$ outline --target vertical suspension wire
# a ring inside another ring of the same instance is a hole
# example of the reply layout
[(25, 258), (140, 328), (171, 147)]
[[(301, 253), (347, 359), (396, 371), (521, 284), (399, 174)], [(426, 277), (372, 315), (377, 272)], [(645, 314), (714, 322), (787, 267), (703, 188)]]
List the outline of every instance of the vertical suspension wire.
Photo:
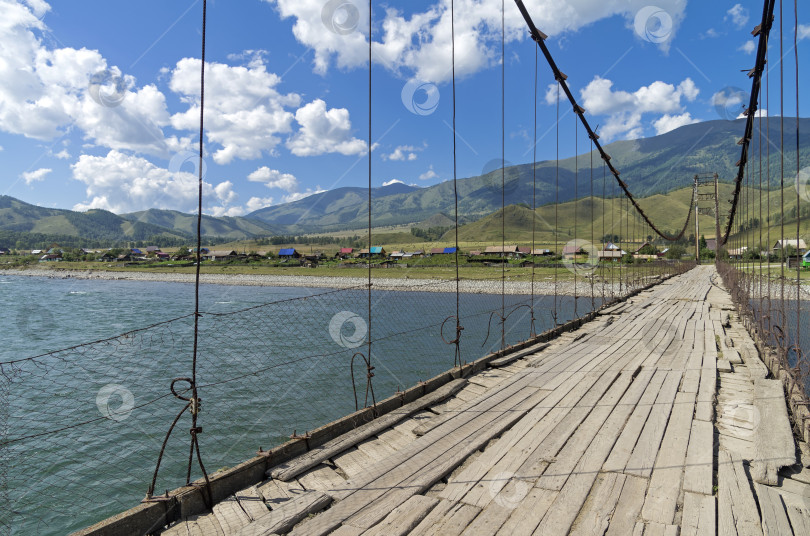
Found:
[(502, 199), (501, 215), (502, 223), (502, 247), (501, 252), (503, 261), (501, 264), (502, 269), (501, 280), (502, 285), (501, 302), (501, 349), (505, 349), (505, 325), (506, 321), (505, 312), (505, 288), (507, 256), (505, 249), (505, 221), (506, 217), (505, 206), (505, 167), (506, 163), (505, 156), (505, 0), (501, 1), (501, 20), (502, 26), (501, 53), (501, 147), (502, 157), (501, 161)]
[[(202, 430), (198, 425), (199, 399), (196, 379), (199, 343), (200, 295), (201, 234), (203, 185), (204, 123), (205, 56), (207, 9), (207, 1), (203, 0), (203, 10), (201, 34), (201, 63), (200, 86), (200, 116), (199, 139), (198, 168), (198, 205), (196, 237), (197, 241), (197, 251), (195, 273), (195, 283), (194, 294), (195, 298), (193, 347), (191, 385), (191, 398), (189, 402), (192, 424), (190, 431), (191, 437), (187, 470), (187, 484), (191, 483), (191, 469), (195, 452), (197, 460), (206, 482), (207, 497), (203, 494), (203, 500), (208, 504), (211, 500), (210, 481), (202, 461), (198, 439), (198, 435)], [(154, 478), (149, 493), (154, 491)], [(158, 470), (156, 466), (155, 475), (156, 479)]]
[(364, 406), (368, 406), (368, 398), (370, 393), (373, 406), (376, 414), (376, 401), (373, 389), (372, 380), (374, 368), (372, 364), (372, 258), (371, 254), (372, 242), (372, 137), (372, 52), (373, 12), (372, 0), (368, 0), (369, 18), (368, 55), (368, 162), (368, 247), (369, 253), (367, 271), (367, 314), (368, 318), (367, 337), (367, 357), (366, 361), (367, 371), (367, 382)]
[[(590, 207), (591, 233), (590, 240), (591, 246), (588, 252), (589, 256), (593, 251), (595, 254), (594, 237), (594, 202), (593, 179), (593, 141), (591, 138), (590, 145), (590, 150), (589, 154), (590, 158), (590, 197), (589, 201)], [(594, 279), (599, 266), (598, 253), (596, 260), (589, 259), (589, 263), (592, 268), (590, 279), (591, 301), (591, 311), (595, 310)]]
[[(554, 205), (555, 221), (554, 231), (555, 243), (555, 257), (559, 248), (559, 221), (558, 217), (559, 197), (559, 134), (560, 112), (560, 85), (558, 79), (556, 90), (556, 99), (555, 146), (555, 201)], [(558, 274), (559, 262), (555, 262), (554, 267), (554, 300), (553, 315), (556, 328), (558, 324), (558, 313), (557, 309), (558, 295)], [(559, 258), (563, 258), (562, 251)]]
[[(601, 244), (602, 242), (603, 259), (606, 251), (605, 246), (605, 227), (606, 217), (605, 213), (606, 201), (606, 168), (603, 161), (602, 166), (603, 170), (602, 189), (602, 222), (601, 231), (602, 237)], [(601, 300), (604, 305), (606, 299), (606, 279), (605, 274), (602, 270), (601, 277)], [(599, 262), (598, 256), (597, 252), (597, 259)]]
[(532, 200), (532, 242), (530, 254), (532, 260), (531, 277), (530, 337), (536, 336), (535, 327), (535, 317), (534, 313), (535, 297), (534, 287), (535, 283), (536, 245), (536, 174), (537, 152), (537, 105), (538, 83), (538, 66), (539, 46), (533, 46), (535, 54), (534, 85), (533, 104), (533, 160), (532, 165), (533, 177)]
[(454, 366), (462, 366), (462, 362), (460, 348), (460, 337), (462, 329), (460, 321), (460, 283), (459, 270), (458, 199), (457, 176), (457, 156), (456, 152), (457, 148), (456, 121), (456, 89), (455, 66), (455, 45), (454, 22), (454, 0), (451, 0), (451, 36), (452, 80), (452, 121), (453, 143), (453, 173), (455, 236), (455, 271), (456, 311), (455, 315), (456, 323), (456, 329), (455, 338), (453, 342), (455, 347)]
[(574, 184), (575, 188), (574, 203), (574, 220), (573, 261), (572, 265), (574, 269), (572, 270), (574, 283), (573, 287), (574, 291), (574, 318), (578, 317), (578, 304), (577, 281), (577, 263), (580, 247), (578, 240), (578, 231), (577, 227), (578, 223), (578, 128), (579, 120), (576, 114), (574, 114), (575, 130), (575, 171)]
[[(788, 260), (786, 253), (785, 234), (785, 228), (784, 221), (785, 217), (784, 192), (784, 74), (783, 29), (784, 25), (783, 12), (783, 1), (779, 0), (779, 18), (780, 22), (779, 29), (780, 56), (779, 67), (780, 67), (779, 82), (780, 120), (780, 143), (779, 147), (780, 159), (780, 200), (781, 204), (780, 213), (781, 218), (780, 231), (781, 246), (780, 251), (782, 259), (780, 264), (781, 268), (780, 286), (781, 290), (780, 297), (780, 307), (781, 315), (780, 322), (783, 323), (787, 317), (785, 306), (785, 286), (786, 281), (785, 272), (785, 264)], [(780, 347), (783, 352), (782, 357), (784, 357), (784, 343)], [(782, 325), (781, 327), (784, 331), (786, 326)]]
[[(762, 321), (763, 299), (762, 268), (762, 227), (763, 223), (762, 206), (762, 189), (763, 165), (762, 134), (762, 115), (761, 112), (758, 120), (760, 133), (758, 150), (759, 158), (759, 187), (758, 216), (759, 220), (758, 253), (759, 260), (758, 267), (759, 268), (757, 281), (758, 289), (759, 315), (757, 315), (759, 332), (761, 333), (763, 328)], [(758, 101), (763, 109), (762, 102), (763, 91), (760, 83), (759, 90), (759, 96)]]
[[(796, 230), (797, 248), (796, 287), (796, 340), (795, 344), (796, 350), (797, 366), (802, 366), (801, 335), (801, 279), (800, 274), (801, 266), (799, 244), (800, 236), (801, 214), (801, 207), (799, 189), (796, 187), (796, 199), (797, 217)], [(796, 136), (796, 181), (800, 181), (800, 128), (799, 121), (800, 117), (799, 112), (799, 71), (798, 48), (798, 15), (797, 0), (794, 0), (794, 40), (793, 45), (795, 64), (795, 78)], [(802, 387), (806, 390), (806, 386)]]
[[(767, 163), (766, 167), (767, 205), (766, 251), (767, 255), (767, 295), (766, 339), (769, 342), (772, 326), (771, 260), (771, 191), (772, 187), (771, 178), (770, 142), (766, 146), (766, 157)], [(769, 77), (770, 69), (765, 69), (766, 80), (765, 95), (765, 108), (770, 109)], [(766, 131), (770, 139), (770, 113), (765, 118)], [(766, 65), (769, 65), (769, 41), (766, 41), (765, 46)]]

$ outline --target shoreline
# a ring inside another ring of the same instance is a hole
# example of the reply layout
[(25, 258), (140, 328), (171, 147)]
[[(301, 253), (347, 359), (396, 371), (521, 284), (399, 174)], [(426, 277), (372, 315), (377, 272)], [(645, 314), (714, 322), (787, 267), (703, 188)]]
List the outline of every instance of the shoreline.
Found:
[[(341, 289), (356, 287), (366, 287), (367, 279), (363, 277), (319, 276), (252, 274), (200, 274), (200, 284), (208, 284), (242, 286), (299, 287)], [(119, 272), (99, 270), (87, 270), (43, 269), (30, 268), (28, 269), (8, 269), (0, 270), (0, 274), (30, 277), (43, 277), (53, 279), (68, 279), (118, 281), (164, 282), (194, 284), (195, 274), (176, 274), (141, 272)], [(374, 290), (426, 292), (456, 292), (455, 280), (439, 279), (422, 279), (376, 278), (372, 280)], [(501, 294), (503, 283), (499, 280), (460, 280), (459, 292), (471, 294)], [(505, 294), (516, 295), (530, 295), (532, 286), (530, 281), (506, 281), (503, 287)], [(555, 283), (546, 281), (534, 281), (534, 295), (555, 295)], [(556, 295), (574, 296), (574, 284), (570, 281), (557, 281), (556, 288)], [(590, 285), (584, 282), (577, 284), (577, 294), (581, 297), (590, 297)], [(594, 285), (595, 296), (600, 297), (602, 284), (599, 280)], [(610, 283), (604, 283), (605, 293), (610, 294)], [(613, 294), (618, 294), (619, 289), (617, 284)]]

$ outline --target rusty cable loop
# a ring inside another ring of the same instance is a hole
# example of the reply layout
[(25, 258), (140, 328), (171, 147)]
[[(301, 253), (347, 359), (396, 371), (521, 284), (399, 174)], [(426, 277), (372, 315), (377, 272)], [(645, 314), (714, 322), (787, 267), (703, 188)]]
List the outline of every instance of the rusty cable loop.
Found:
[[(172, 380), (170, 387), (171, 394), (178, 399), (186, 402), (171, 424), (164, 439), (160, 450), (151, 482), (144, 501), (164, 500), (169, 497), (154, 497), (154, 492), (160, 467), (167, 443), (175, 427), (184, 413), (189, 410), (194, 417), (199, 413), (201, 406), (201, 399), (196, 397), (196, 388), (192, 379), (187, 377), (180, 377)], [(205, 491), (202, 495), (206, 507), (210, 509), (213, 505), (209, 479), (200, 456), (197, 434), (203, 432), (201, 427), (192, 426), (189, 431), (192, 437), (191, 446), (192, 455), (196, 449), (197, 460), (205, 479)], [(189, 386), (180, 392), (185, 393), (190, 391), (193, 395), (186, 397), (175, 390), (175, 385), (179, 382), (186, 382)], [(190, 485), (190, 472), (187, 476), (187, 485)]]
[[(503, 332), (505, 329), (505, 324), (509, 317), (515, 312), (519, 309), (526, 307), (532, 314), (532, 322), (533, 320), (533, 308), (528, 304), (524, 303), (522, 304), (518, 304), (507, 313), (503, 316), (499, 315), (498, 316), (500, 320)], [(481, 347), (485, 346), (488, 340), (490, 333), (492, 320), (494, 316), (499, 312), (497, 310), (491, 312), (489, 317), (488, 324), (487, 334)]]
[[(455, 345), (455, 350), (454, 367), (462, 365), (460, 353), (460, 343), (461, 333), (464, 329), (464, 327), (460, 325), (459, 319), (454, 315), (450, 315), (444, 319), (440, 326), (440, 337), (445, 344), (451, 345)], [(451, 320), (455, 320), (455, 338), (451, 340), (447, 339), (444, 334), (445, 324)]]
[(376, 405), (376, 400), (374, 394), (372, 381), (371, 380), (374, 376), (374, 368), (371, 364), (370, 360), (361, 352), (357, 352), (353, 354), (350, 363), (350, 368), (351, 378), (355, 402), (355, 411), (359, 411), (359, 406), (357, 398), (357, 393), (354, 372), (354, 359), (359, 355), (363, 360), (366, 366), (367, 371), (366, 378), (366, 388), (364, 404), (364, 408), (368, 407), (368, 400), (369, 394), (371, 394), (373, 411), (376, 417), (377, 410)]

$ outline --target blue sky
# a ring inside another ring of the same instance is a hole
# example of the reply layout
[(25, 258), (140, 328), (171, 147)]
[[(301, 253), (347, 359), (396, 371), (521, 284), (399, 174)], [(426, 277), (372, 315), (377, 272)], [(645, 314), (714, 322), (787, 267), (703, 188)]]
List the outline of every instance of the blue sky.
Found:
[[(76, 209), (102, 208), (119, 213), (154, 208), (192, 211), (196, 205), (196, 164), (202, 0), (143, 0), (139, 2), (0, 0), (0, 144), (4, 175), (0, 192), (41, 206)], [(354, 0), (209, 0), (206, 56), (205, 213), (234, 216), (340, 186), (368, 185), (368, 5)], [(750, 88), (750, 81), (741, 70), (753, 67), (755, 48), (750, 33), (761, 15), (761, 2), (704, 2), (680, 0), (526, 0), (528, 8), (574, 92), (605, 142), (651, 136), (692, 122), (733, 118), (741, 108), (737, 88)], [(372, 86), (372, 185), (377, 186), (395, 180), (424, 187), (453, 178), (450, 74), (449, 0), (374, 3)], [(501, 158), (501, 1), (457, 0), (456, 13), (458, 177), (475, 176)], [(535, 51), (514, 2), (506, 4), (505, 160), (514, 164), (532, 161)], [(541, 57), (539, 67), (537, 160), (552, 159), (555, 154), (556, 94), (549, 69)], [(560, 156), (574, 155), (574, 117), (561, 102)], [(793, 84), (793, 2), (786, 3), (786, 86)], [(799, 57), (803, 67), (810, 49), (810, 17), (799, 12)], [(770, 69), (778, 68), (778, 41), (772, 40)], [(795, 115), (795, 104), (788, 99), (785, 115)], [(579, 137), (580, 153), (587, 149), (587, 138)], [(807, 86), (807, 68), (802, 68), (800, 81)]]

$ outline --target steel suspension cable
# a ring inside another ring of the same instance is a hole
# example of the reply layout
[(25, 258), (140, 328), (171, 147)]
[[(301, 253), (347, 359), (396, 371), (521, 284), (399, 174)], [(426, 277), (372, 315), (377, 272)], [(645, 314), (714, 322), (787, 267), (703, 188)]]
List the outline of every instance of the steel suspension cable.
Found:
[(560, 71), (544, 42), (547, 36), (536, 28), (522, 0), (514, 0), (530, 30), (533, 39), (540, 48), (553, 72), (556, 80), (562, 88), (571, 104), (576, 115), (586, 130), (590, 138), (599, 151), (601, 157), (614, 176), (625, 196), (632, 204), (635, 209), (658, 235), (667, 240), (672, 241), (679, 240), (686, 228), (686, 223), (679, 235), (670, 235), (658, 229), (641, 208), (624, 182), (620, 179), (619, 172), (610, 161), (611, 157), (606, 152), (598, 141), (599, 137), (592, 129), (584, 115), (585, 109), (578, 105), (566, 82), (567, 76)]

